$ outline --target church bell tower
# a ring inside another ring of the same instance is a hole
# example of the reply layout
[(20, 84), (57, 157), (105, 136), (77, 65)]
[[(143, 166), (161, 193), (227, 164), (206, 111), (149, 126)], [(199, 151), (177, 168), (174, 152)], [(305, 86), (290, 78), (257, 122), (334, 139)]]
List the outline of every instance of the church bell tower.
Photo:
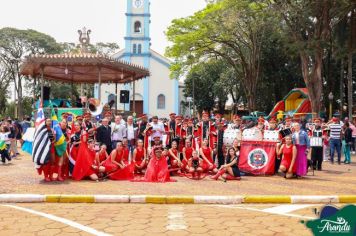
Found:
[(134, 56), (135, 57), (147, 56), (150, 52), (150, 0), (127, 0), (127, 11), (126, 15), (127, 19), (126, 33), (125, 42), (125, 48), (126, 60), (131, 61), (130, 58)]

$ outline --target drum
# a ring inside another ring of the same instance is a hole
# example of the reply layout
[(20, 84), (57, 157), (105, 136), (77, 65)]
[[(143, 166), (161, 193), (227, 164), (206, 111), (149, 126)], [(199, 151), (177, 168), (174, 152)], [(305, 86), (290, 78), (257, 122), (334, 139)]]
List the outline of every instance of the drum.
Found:
[(323, 144), (322, 139), (321, 137), (311, 137), (310, 140), (310, 146), (313, 147), (322, 147)]
[(262, 141), (263, 139), (262, 131), (257, 128), (248, 128), (250, 129), (245, 129), (242, 134), (242, 140), (245, 141)]
[(266, 141), (280, 142), (279, 141), (279, 131), (277, 130), (265, 130), (264, 132), (264, 136), (263, 140)]
[(228, 129), (224, 131), (223, 141), (224, 145), (226, 145), (228, 147), (232, 147), (233, 143), (233, 142), (236, 138), (239, 141), (241, 141), (242, 137), (241, 130), (237, 129)]
[(284, 138), (289, 135), (292, 135), (292, 130), (289, 128), (281, 130), (278, 132), (281, 134), (282, 138)]

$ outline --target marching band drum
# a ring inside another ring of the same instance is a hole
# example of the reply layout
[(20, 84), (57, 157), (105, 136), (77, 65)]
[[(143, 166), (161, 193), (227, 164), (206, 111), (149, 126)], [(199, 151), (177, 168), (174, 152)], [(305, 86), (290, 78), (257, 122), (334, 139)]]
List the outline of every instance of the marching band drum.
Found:
[(242, 134), (242, 141), (261, 141), (263, 140), (263, 136), (262, 131), (257, 128), (248, 128), (250, 129), (245, 129)]
[(279, 131), (277, 130), (265, 130), (264, 133), (263, 141), (266, 141), (279, 142)]
[(242, 134), (240, 129), (228, 129), (224, 132), (223, 141), (224, 145), (226, 145), (228, 147), (232, 147), (233, 143), (234, 140), (236, 139), (240, 142), (242, 138)]

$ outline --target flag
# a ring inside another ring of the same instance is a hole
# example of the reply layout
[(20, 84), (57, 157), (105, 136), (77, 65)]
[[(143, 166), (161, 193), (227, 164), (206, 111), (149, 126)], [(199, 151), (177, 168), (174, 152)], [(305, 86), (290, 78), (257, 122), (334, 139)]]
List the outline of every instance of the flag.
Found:
[(42, 104), (41, 103), (39, 110), (38, 108), (37, 116), (35, 124), (36, 124), (36, 128), (34, 137), (32, 157), (33, 157), (33, 161), (37, 166), (46, 164), (49, 162), (50, 158), (50, 142), (47, 129), (45, 125), (45, 118), (44, 113), (42, 108)]
[(6, 149), (6, 145), (5, 141), (0, 141), (0, 151), (5, 150)]
[(241, 171), (255, 175), (273, 175), (274, 173), (275, 162), (276, 154), (276, 142), (252, 141), (243, 141), (241, 145), (240, 155), (239, 162), (239, 167)]
[(51, 108), (51, 112), (52, 128), (55, 132), (55, 141), (54, 146), (55, 144), (55, 149), (57, 156), (62, 157), (66, 150), (67, 145), (64, 134), (63, 133), (58, 121), (57, 116), (52, 106)]

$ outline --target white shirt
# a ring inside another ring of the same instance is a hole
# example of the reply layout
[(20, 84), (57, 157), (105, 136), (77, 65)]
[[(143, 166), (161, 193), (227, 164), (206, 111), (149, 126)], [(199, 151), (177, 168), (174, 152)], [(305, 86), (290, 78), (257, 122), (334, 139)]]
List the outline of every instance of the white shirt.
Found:
[(133, 124), (129, 125), (128, 123), (126, 127), (127, 129), (127, 139), (130, 140), (134, 139), (135, 137), (135, 130)]
[(6, 144), (10, 144), (10, 140), (9, 140), (8, 136), (10, 133), (11, 132), (7, 132), (5, 133), (0, 133), (0, 141), (5, 141)]
[(160, 122), (159, 122), (156, 124), (152, 122), (149, 124), (152, 126), (152, 130), (155, 130), (153, 131), (157, 130), (163, 132), (164, 132), (165, 128), (164, 130), (164, 124)]

